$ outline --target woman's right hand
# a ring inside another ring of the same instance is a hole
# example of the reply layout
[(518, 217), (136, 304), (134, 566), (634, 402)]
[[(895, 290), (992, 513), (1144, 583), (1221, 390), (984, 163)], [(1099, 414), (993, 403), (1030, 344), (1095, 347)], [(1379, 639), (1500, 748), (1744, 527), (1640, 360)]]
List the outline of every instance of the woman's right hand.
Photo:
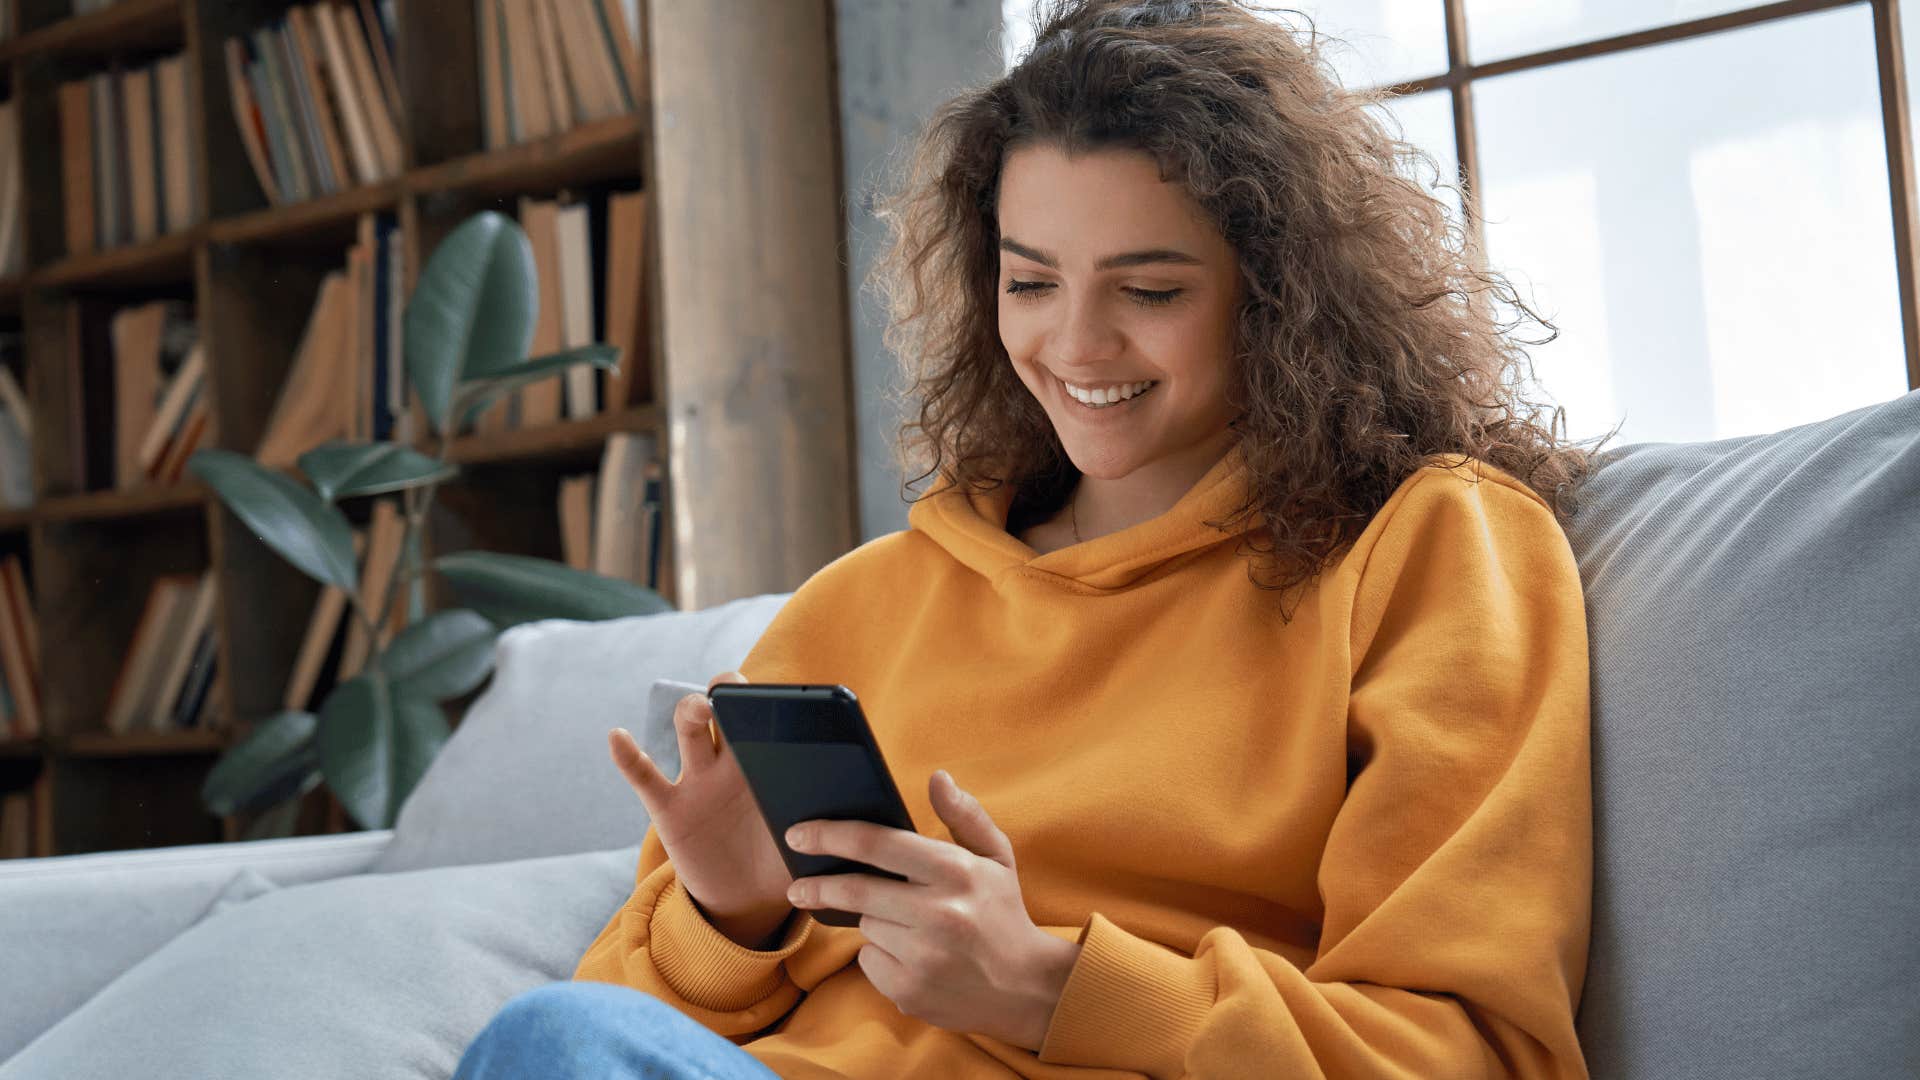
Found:
[[(680, 778), (670, 782), (623, 728), (608, 733), (612, 760), (643, 801), (675, 872), (712, 924), (734, 941), (753, 948), (782, 926), (793, 910), (786, 894), (793, 880), (757, 807), (733, 751), (722, 738), (705, 695), (693, 693), (678, 701), (673, 718), (681, 759)], [(708, 686), (749, 681), (736, 670), (713, 677)]]

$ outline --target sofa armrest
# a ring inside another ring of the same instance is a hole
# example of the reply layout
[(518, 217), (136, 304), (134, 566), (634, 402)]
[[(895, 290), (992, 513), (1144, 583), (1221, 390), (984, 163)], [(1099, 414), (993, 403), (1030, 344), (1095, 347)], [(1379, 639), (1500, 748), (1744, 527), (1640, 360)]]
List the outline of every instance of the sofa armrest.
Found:
[(0, 1012), (0, 1062), (9, 1057), (112, 980), (220, 906), (245, 900), (274, 888), (365, 872), (392, 839), (391, 830), (0, 861), (0, 975), (0, 994), (8, 1003)]

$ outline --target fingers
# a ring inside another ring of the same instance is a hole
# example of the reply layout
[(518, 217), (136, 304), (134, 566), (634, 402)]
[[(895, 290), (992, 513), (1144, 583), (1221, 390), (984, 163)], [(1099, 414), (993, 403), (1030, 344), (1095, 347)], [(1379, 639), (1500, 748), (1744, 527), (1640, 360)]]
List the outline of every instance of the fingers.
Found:
[(611, 756), (622, 774), (639, 795), (651, 815), (672, 787), (652, 761), (637, 745), (629, 732), (619, 727), (609, 731), (608, 737)]
[(718, 744), (712, 732), (712, 711), (705, 695), (695, 692), (683, 696), (676, 704), (673, 721), (681, 756), (683, 772), (706, 766), (717, 756)]
[(716, 685), (724, 682), (733, 683), (748, 683), (748, 679), (738, 671), (734, 670), (721, 673), (715, 676), (708, 684), (709, 692)]

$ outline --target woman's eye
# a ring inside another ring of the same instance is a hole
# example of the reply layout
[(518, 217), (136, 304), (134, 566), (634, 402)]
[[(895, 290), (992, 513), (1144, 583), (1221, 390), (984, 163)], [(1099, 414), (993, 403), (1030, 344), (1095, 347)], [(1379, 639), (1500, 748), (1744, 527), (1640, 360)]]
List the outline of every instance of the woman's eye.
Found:
[[(1170, 303), (1184, 290), (1176, 289), (1159, 291), (1130, 288), (1126, 290), (1135, 302), (1143, 306), (1162, 306)], [(1010, 295), (1023, 295), (1033, 298), (1041, 291), (1052, 287), (1051, 283), (1010, 279), (1005, 291)]]

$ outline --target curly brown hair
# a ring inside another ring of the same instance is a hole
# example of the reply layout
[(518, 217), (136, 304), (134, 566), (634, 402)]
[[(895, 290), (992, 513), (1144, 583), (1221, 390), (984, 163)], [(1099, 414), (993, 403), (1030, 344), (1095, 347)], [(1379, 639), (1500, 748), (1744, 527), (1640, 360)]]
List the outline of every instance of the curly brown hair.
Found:
[(1437, 172), (1433, 158), (1389, 133), (1365, 107), (1391, 97), (1387, 91), (1347, 91), (1314, 45), (1240, 0), (1048, 0), (1037, 15), (1034, 45), (1006, 75), (953, 97), (935, 111), (876, 210), (892, 239), (872, 273), (891, 316), (882, 340), (904, 363), (910, 380), (890, 397), (919, 415), (901, 427), (894, 446), (895, 461), (919, 481), (938, 472), (977, 491), (1017, 483), (1014, 512), (1057, 509), (1079, 478), (1043, 408), (1021, 382), (999, 337), (997, 192), (1003, 164), (1016, 148), (1049, 144), (1070, 155), (1105, 149), (1143, 150), (1207, 212), (1237, 253), (1246, 296), (1238, 310), (1230, 383), (1238, 442), (1249, 470), (1249, 498), (1220, 528), (1243, 527), (1240, 552), (1268, 553), (1283, 572), (1272, 590), (1305, 583), (1359, 535), (1400, 484), (1437, 454), (1463, 454), (1503, 469), (1540, 494), (1564, 523), (1597, 452), (1564, 441), (1564, 408), (1537, 424), (1543, 406), (1520, 398), (1532, 364), (1494, 316), (1483, 293), (1492, 288), (1548, 328), (1499, 275), (1480, 269), (1470, 235), (1452, 222), (1446, 204), (1398, 171), (1399, 158), (1412, 155)]

